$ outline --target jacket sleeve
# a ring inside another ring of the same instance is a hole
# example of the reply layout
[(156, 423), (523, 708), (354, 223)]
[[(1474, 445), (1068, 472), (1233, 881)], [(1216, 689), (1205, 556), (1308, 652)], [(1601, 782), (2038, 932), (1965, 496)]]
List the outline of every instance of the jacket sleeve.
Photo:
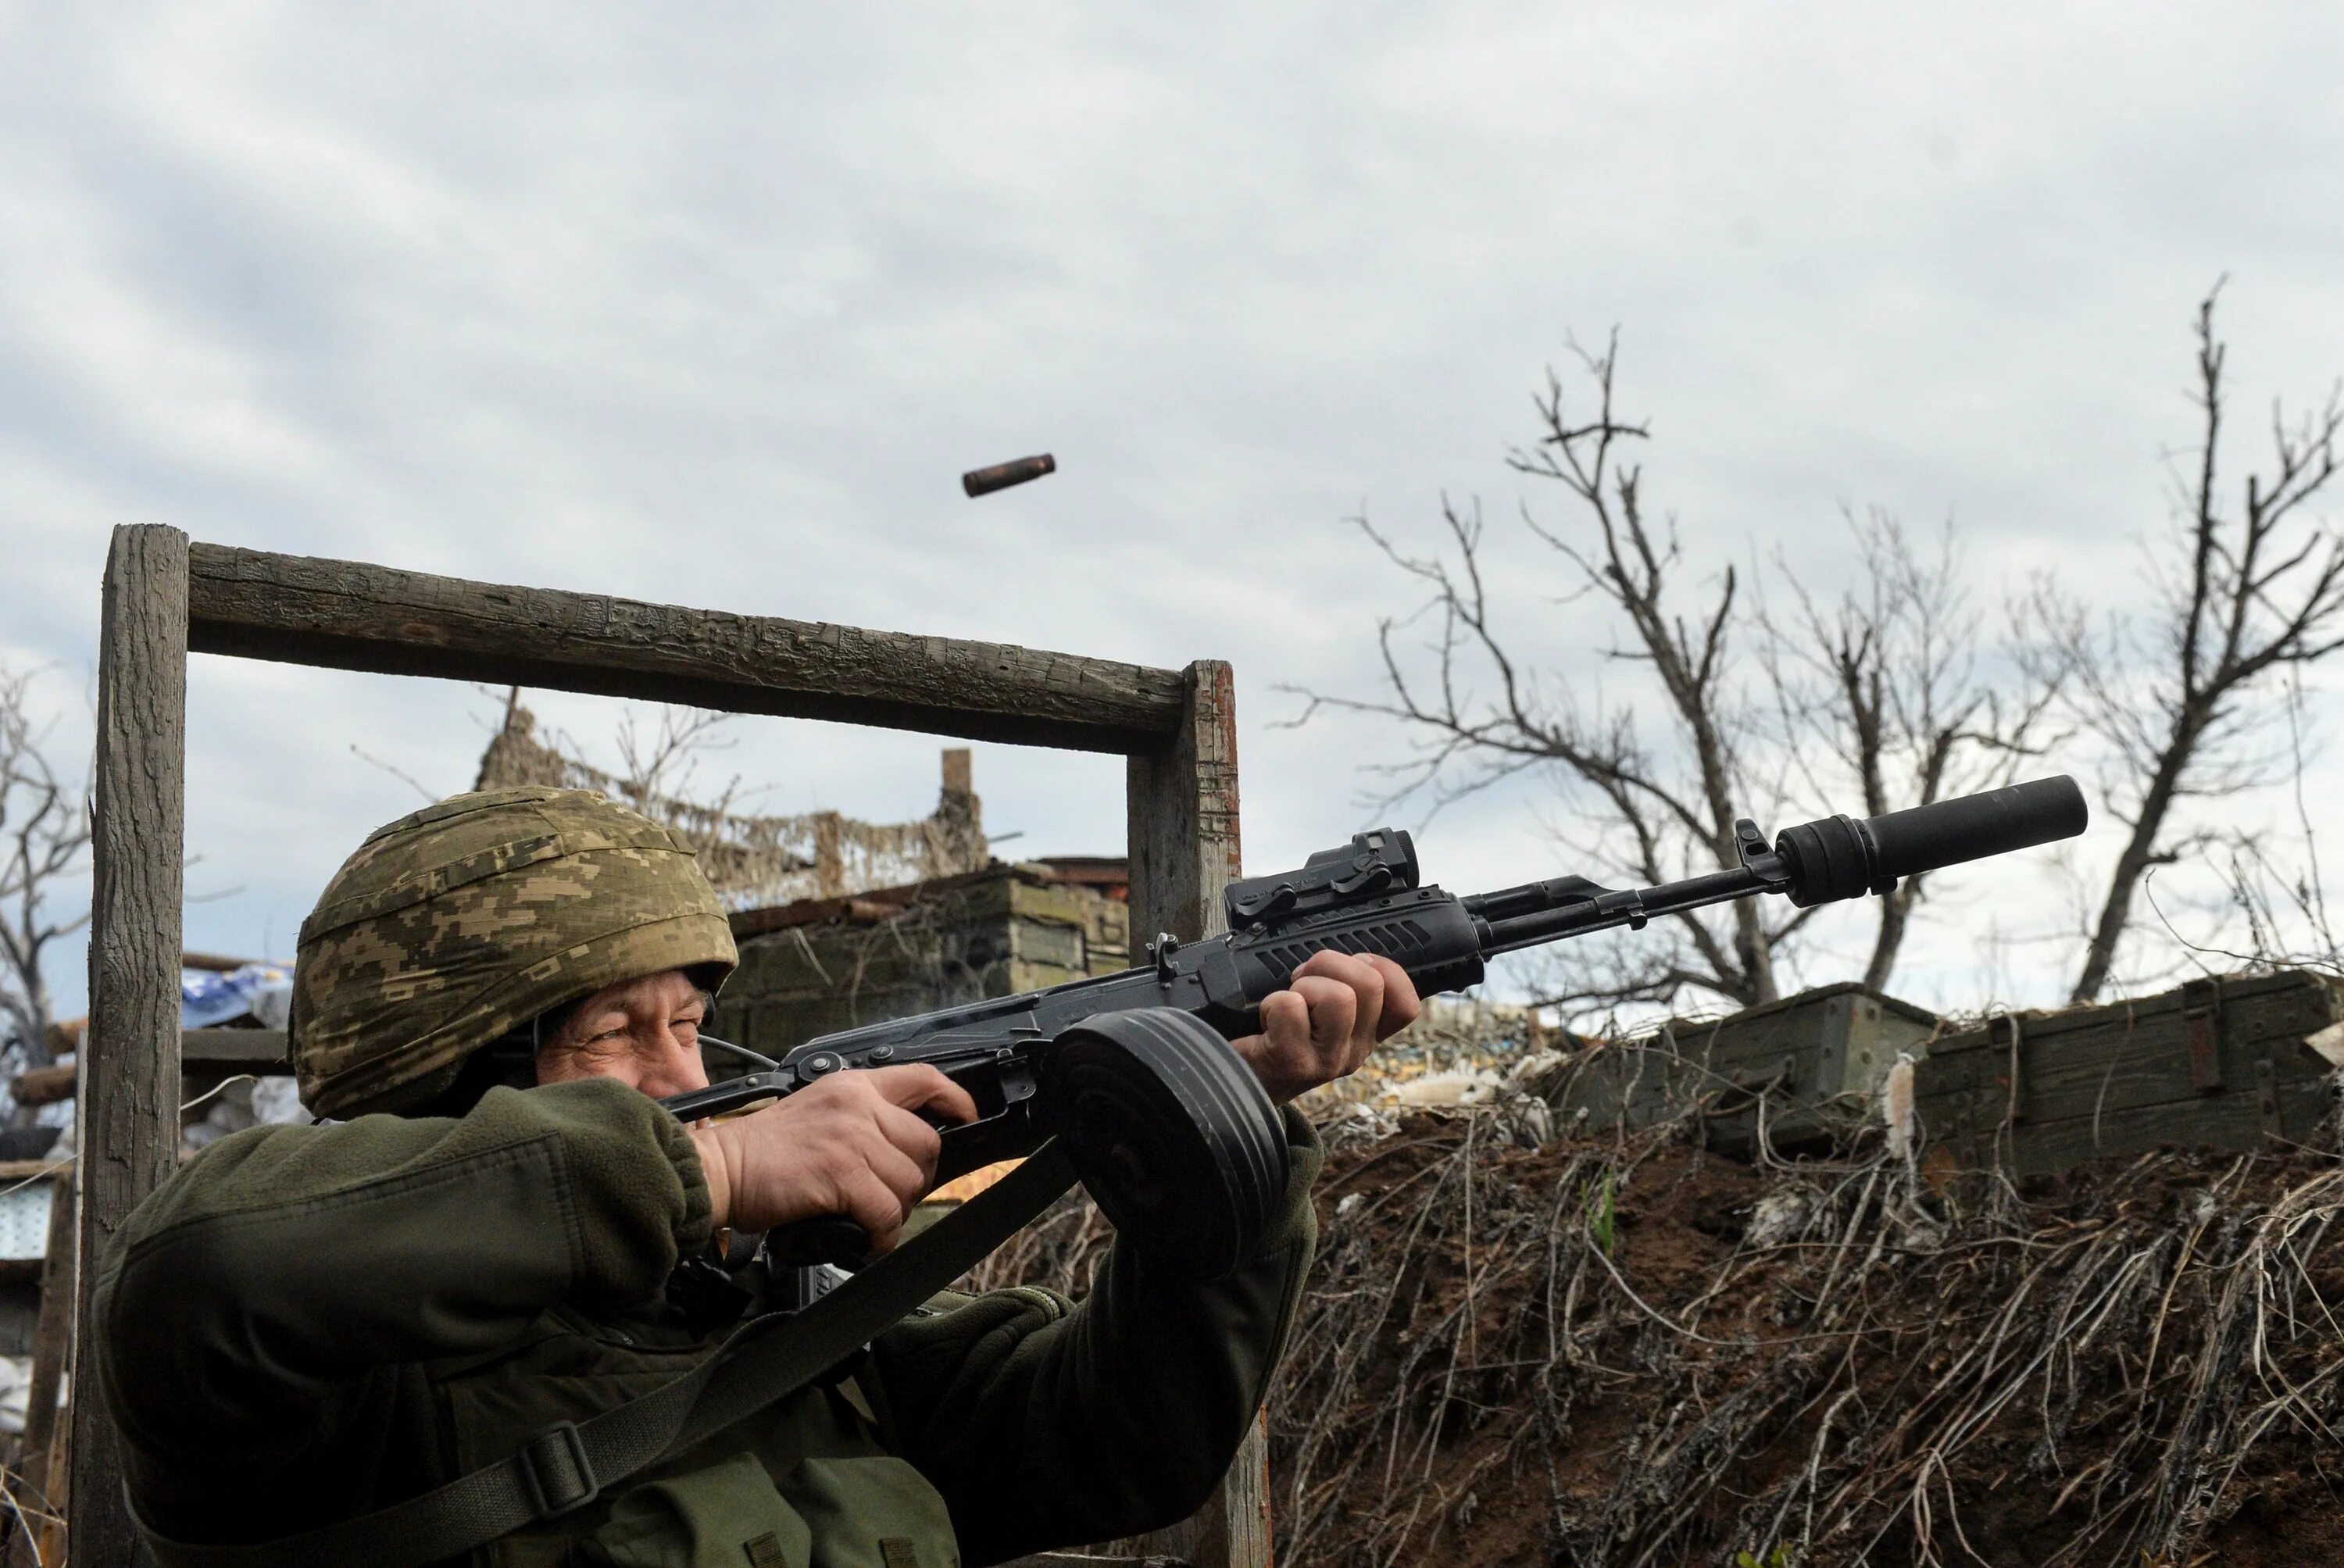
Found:
[(258, 1128), (224, 1140), (193, 1161), (135, 1209), (104, 1259), (95, 1310), (99, 1381), (130, 1448), (156, 1460), (292, 1455), (329, 1430), (349, 1385), (382, 1366), (493, 1350), (515, 1338), (541, 1311), (565, 1303), (589, 1311), (652, 1296), (682, 1254), (710, 1237), (708, 1192), (689, 1135), (652, 1101), (615, 1081), (586, 1080), (527, 1091), (495, 1089), (461, 1120), (370, 1116), (336, 1126)]
[(1195, 1512), (1220, 1481), (1260, 1406), (1295, 1314), (1317, 1237), (1309, 1194), (1324, 1156), (1309, 1122), (1291, 1108), (1285, 1112), (1292, 1163), (1284, 1208), (1250, 1259), (1228, 1279), (1208, 1283), (1180, 1278), (1119, 1238), (1080, 1306), (1036, 1289), (993, 1292), (950, 1310), (899, 1324), (873, 1344), (872, 1370), (897, 1447), (946, 1498), (966, 1560), (980, 1564), (1056, 1546), (1101, 1542), (1162, 1527)]

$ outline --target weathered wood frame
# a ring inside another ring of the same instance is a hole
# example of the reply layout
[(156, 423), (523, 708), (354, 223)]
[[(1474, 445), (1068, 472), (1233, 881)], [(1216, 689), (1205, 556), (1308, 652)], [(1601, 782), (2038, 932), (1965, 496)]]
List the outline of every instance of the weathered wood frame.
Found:
[[(115, 531), (104, 582), (99, 661), (89, 1039), (79, 1056), (79, 1257), (97, 1260), (125, 1217), (177, 1164), (180, 1076), (179, 996), (187, 655), (209, 652), (352, 670), (513, 683), (1125, 755), (1134, 927), (1195, 939), (1217, 927), (1221, 888), (1238, 872), (1239, 841), (1232, 678), (1228, 663), (1204, 660), (1175, 672), (1023, 648), (655, 605), (597, 595), (478, 583), (361, 564), (195, 543), (170, 527), (132, 524)], [(96, 1391), (80, 1382), (71, 1409), (71, 1552), (82, 1568), (134, 1563), (144, 1556), (124, 1507), (113, 1429)], [(1218, 1500), (1185, 1526), (1148, 1543), (1212, 1568), (1268, 1568), (1267, 1482), (1258, 1428)], [(89, 1344), (93, 1266), (79, 1270), (76, 1344)]]

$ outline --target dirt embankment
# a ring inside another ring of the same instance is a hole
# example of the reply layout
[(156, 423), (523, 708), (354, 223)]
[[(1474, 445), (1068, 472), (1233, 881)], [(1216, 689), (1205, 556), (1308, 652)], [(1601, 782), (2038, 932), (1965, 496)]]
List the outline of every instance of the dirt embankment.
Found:
[(2249, 1564), (2337, 1561), (2344, 1540), (2344, 1246), (2331, 1232), (2344, 1204), (2344, 1163), (2312, 1152), (2249, 1160), (2170, 1153), (2014, 1190), (1982, 1179), (1939, 1189), (1885, 1158), (1762, 1169), (1711, 1157), (1663, 1129), (1639, 1139), (1510, 1146), (1498, 1119), (1424, 1113), (1387, 1132), (1340, 1133), (1320, 1197), (1324, 1237), (1302, 1334), (1271, 1402), (1281, 1563), (1336, 1564), (1466, 1561), (1596, 1564), (1757, 1563)]
[[(1703, 1153), (1678, 1128), (1527, 1147), (1504, 1113), (1417, 1112), (1399, 1121), (1352, 1110), (1329, 1126), (1330, 1162), (1318, 1192), (1323, 1239), (1297, 1336), (1270, 1397), (1273, 1501), (1282, 1568), (1473, 1563), (1647, 1568), (1750, 1562), (1764, 1568), (1921, 1563), (2138, 1568), (2204, 1563), (2264, 1568), (2344, 1559), (2344, 1160), (2309, 1151), (2248, 1159), (2175, 1152), (2092, 1168), (2021, 1189), (1974, 1178), (1943, 1188), (1885, 1157), (1758, 1168)], [(1087, 1205), (1066, 1209), (994, 1260), (988, 1274), (1082, 1285), (1107, 1239)]]

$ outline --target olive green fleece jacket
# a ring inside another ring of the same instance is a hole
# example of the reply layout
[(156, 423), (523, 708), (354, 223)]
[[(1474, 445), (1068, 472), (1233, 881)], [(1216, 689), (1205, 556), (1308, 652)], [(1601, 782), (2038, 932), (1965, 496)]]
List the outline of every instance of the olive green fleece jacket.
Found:
[[(506, 1455), (551, 1421), (585, 1419), (685, 1372), (723, 1337), (692, 1333), (660, 1293), (670, 1270), (712, 1238), (705, 1180), (691, 1139), (655, 1103), (620, 1083), (589, 1079), (522, 1092), (499, 1088), (460, 1120), (369, 1116), (339, 1125), (251, 1128), (207, 1149), (135, 1209), (104, 1259), (97, 1289), (96, 1379), (118, 1423), (128, 1489), (142, 1522), (167, 1539), (216, 1543), (275, 1538), (379, 1508)], [(802, 1391), (584, 1509), (506, 1540), (477, 1559), (501, 1563), (719, 1562), (877, 1562), (888, 1536), (926, 1568), (946, 1568), (1155, 1529), (1194, 1511), (1221, 1477), (1262, 1398), (1295, 1308), (1316, 1236), (1308, 1194), (1321, 1157), (1307, 1121), (1288, 1112), (1294, 1169), (1284, 1211), (1248, 1263), (1217, 1283), (1180, 1279), (1119, 1240), (1081, 1305), (1039, 1290), (1000, 1291), (907, 1320), (879, 1336), (847, 1381)], [(718, 1524), (645, 1522), (721, 1492)], [(663, 1556), (637, 1538), (665, 1530), (694, 1542)], [(740, 1537), (742, 1510), (773, 1512), (772, 1530)]]

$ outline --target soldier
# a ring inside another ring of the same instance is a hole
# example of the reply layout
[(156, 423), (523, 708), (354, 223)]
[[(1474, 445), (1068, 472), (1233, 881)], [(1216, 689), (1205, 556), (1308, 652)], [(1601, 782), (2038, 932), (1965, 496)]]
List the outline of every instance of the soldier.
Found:
[[(251, 1128), (208, 1148), (136, 1209), (102, 1264), (95, 1372), (117, 1421), (132, 1507), (164, 1564), (294, 1561), (277, 1543), (412, 1498), (669, 1381), (706, 1358), (719, 1334), (662, 1290), (727, 1228), (756, 1232), (816, 1215), (851, 1216), (885, 1249), (933, 1179), (940, 1141), (921, 1110), (965, 1120), (976, 1109), (955, 1083), (924, 1065), (837, 1073), (755, 1114), (687, 1129), (653, 1100), (705, 1085), (697, 1029), (737, 956), (722, 908), (682, 839), (593, 794), (527, 787), (457, 796), (376, 831), (336, 875), (300, 934), (291, 1036), (306, 1104), (332, 1123)], [(1287, 1110), (1293, 1173), (1283, 1212), (1234, 1275), (1199, 1282), (1118, 1241), (1082, 1304), (1036, 1288), (945, 1300), (887, 1330), (836, 1371), (575, 1510), (541, 1519), (475, 1555), (490, 1563), (949, 1568), (1161, 1527), (1197, 1509), (1224, 1472), (1267, 1388), (1315, 1240), (1308, 1192), (1320, 1158), (1308, 1122)], [(1236, 1045), (1277, 1102), (1349, 1072), (1420, 1007), (1406, 974), (1387, 961), (1322, 953), (1262, 1007), (1264, 1034)], [(390, 1561), (399, 1543), (376, 1540), (341, 1561)]]

